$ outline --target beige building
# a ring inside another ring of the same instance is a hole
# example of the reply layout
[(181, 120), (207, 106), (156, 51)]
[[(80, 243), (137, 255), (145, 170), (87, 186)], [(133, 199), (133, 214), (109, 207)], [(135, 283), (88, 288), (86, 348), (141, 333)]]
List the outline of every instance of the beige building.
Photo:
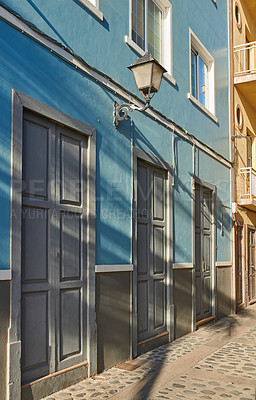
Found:
[(234, 163), (232, 188), (233, 214), (233, 257), (235, 269), (234, 274), (234, 306), (237, 311), (256, 301), (256, 258), (255, 254), (256, 242), (256, 121), (256, 0), (230, 0), (230, 25), (231, 33), (230, 37), (231, 65), (231, 120), (232, 132), (231, 149)]

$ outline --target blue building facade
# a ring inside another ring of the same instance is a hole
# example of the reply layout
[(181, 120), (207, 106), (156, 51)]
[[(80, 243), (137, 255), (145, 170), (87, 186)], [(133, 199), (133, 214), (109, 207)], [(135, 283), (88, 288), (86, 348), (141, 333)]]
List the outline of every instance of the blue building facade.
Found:
[[(19, 400), (22, 391), (24, 398), (39, 398), (51, 393), (50, 374), (65, 371), (56, 375), (55, 388), (96, 373), (196, 329), (196, 324), (209, 318), (219, 318), (232, 312), (230, 186), (229, 115), (228, 2), (206, 0), (191, 1), (163, 0), (134, 1), (102, 0), (73, 0), (64, 5), (62, 1), (5, 0), (0, 3), (0, 94), (1, 116), (0, 142), (1, 162), (0, 286), (2, 331), (0, 378), (3, 398)], [(131, 72), (126, 68), (148, 49), (168, 71), (146, 112), (133, 112), (115, 128), (113, 124), (113, 104), (131, 102), (141, 107), (143, 100), (137, 91)]]

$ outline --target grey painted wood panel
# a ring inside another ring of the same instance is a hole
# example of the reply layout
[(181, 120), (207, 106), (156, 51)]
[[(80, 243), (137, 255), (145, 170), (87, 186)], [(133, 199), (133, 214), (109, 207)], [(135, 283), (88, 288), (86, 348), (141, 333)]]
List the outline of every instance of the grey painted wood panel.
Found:
[(22, 281), (36, 281), (40, 280), (46, 281), (48, 278), (48, 211), (43, 209), (23, 207), (22, 212), (23, 221), (22, 228), (22, 244), (23, 248), (22, 255)]
[(154, 255), (153, 259), (154, 261), (153, 270), (154, 274), (160, 274), (164, 273), (165, 265), (164, 255), (165, 239), (165, 235), (164, 228), (162, 227), (154, 226), (153, 231), (153, 238), (154, 248), (153, 246)]
[(25, 187), (23, 191), (24, 194), (39, 196), (46, 198), (47, 197), (48, 177), (48, 131), (49, 127), (43, 126), (33, 122), (26, 120), (24, 121), (23, 142), (23, 180)]
[(153, 172), (153, 192), (154, 190), (153, 197), (153, 210), (154, 208), (153, 214), (153, 218), (155, 219), (164, 220), (164, 216), (165, 196), (164, 185), (163, 176), (162, 174), (155, 172)]
[(154, 280), (154, 329), (159, 328), (164, 326), (165, 320), (165, 315), (164, 311), (165, 307), (165, 300), (164, 279), (160, 279), (158, 280)]
[(60, 135), (61, 147), (60, 155), (61, 175), (61, 202), (73, 204), (81, 204), (81, 147), (80, 149), (81, 144), (78, 140), (62, 135)]
[(138, 334), (148, 331), (148, 322), (149, 302), (148, 296), (149, 292), (149, 286), (148, 281), (139, 281), (138, 284)]
[(77, 354), (81, 352), (82, 331), (81, 310), (81, 294), (80, 289), (61, 290), (60, 295), (61, 299), (60, 304), (60, 316), (61, 320), (60, 325), (60, 359), (63, 360), (70, 356)]
[(49, 311), (48, 304), (48, 291), (40, 291), (42, 292), (23, 293), (22, 298), (22, 361), (23, 379), (28, 379), (42, 376), (47, 373), (49, 373), (49, 335), (50, 335), (48, 323), (49, 318), (48, 311)]
[(60, 251), (61, 276), (61, 280), (76, 279), (81, 279), (81, 219), (80, 215), (73, 213), (60, 213), (60, 237), (61, 235), (60, 244), (61, 244)]
[(147, 217), (148, 213), (148, 200), (149, 193), (148, 186), (147, 173), (147, 169), (141, 165), (138, 165), (138, 172), (137, 170), (138, 178), (138, 186), (137, 197), (138, 195), (137, 202), (138, 206), (137, 208), (138, 216), (142, 216)]
[(148, 268), (149, 259), (148, 236), (148, 223), (138, 223), (137, 230), (138, 228), (138, 246), (137, 267), (137, 272), (140, 276), (140, 274), (147, 275), (149, 271)]

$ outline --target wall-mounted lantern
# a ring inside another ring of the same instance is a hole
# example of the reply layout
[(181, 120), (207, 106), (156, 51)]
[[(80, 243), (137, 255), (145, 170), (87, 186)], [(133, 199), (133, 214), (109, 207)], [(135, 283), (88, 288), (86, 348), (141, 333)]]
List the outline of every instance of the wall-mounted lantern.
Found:
[(158, 92), (161, 82), (163, 74), (166, 72), (165, 68), (160, 65), (152, 56), (149, 52), (146, 52), (144, 56), (136, 60), (134, 64), (128, 67), (133, 73), (134, 78), (137, 88), (145, 99), (146, 104), (142, 107), (138, 107), (133, 104), (122, 104), (114, 103), (114, 126), (117, 127), (119, 122), (127, 118), (127, 113), (128, 109), (131, 112), (135, 110), (138, 111), (145, 111), (149, 106), (151, 100), (155, 93)]

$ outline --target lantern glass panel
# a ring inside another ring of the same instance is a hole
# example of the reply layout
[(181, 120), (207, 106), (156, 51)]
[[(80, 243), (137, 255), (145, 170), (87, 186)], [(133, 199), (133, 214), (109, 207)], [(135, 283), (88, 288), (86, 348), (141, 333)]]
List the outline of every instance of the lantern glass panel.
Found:
[(163, 72), (163, 68), (160, 66), (156, 64), (154, 64), (153, 67), (153, 72), (152, 85), (151, 92), (158, 92), (161, 83)]
[(152, 79), (153, 63), (151, 62), (149, 63), (145, 63), (137, 65), (132, 68), (132, 70), (137, 88), (139, 90), (143, 90), (147, 88), (151, 88), (152, 83)]

